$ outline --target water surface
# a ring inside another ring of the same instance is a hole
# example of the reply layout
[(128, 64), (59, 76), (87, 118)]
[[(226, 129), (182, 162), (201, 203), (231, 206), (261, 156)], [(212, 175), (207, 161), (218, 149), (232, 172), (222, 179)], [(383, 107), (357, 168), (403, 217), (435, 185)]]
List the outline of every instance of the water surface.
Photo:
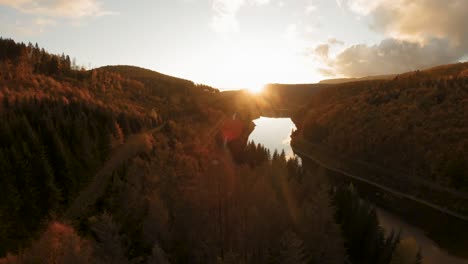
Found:
[[(380, 225), (388, 232), (392, 229), (396, 231), (401, 230), (401, 239), (413, 238), (418, 244), (420, 246), (423, 257), (423, 264), (468, 264), (468, 260), (456, 257), (451, 255), (446, 251), (440, 248), (434, 241), (427, 237), (424, 231), (414, 226), (407, 223), (402, 219), (381, 208), (377, 208), (377, 212), (379, 220)], [(441, 228), (445, 228), (442, 225)]]
[(280, 154), (283, 150), (287, 157), (293, 157), (294, 154), (290, 145), (291, 138), (290, 138), (292, 131), (296, 129), (295, 125), (290, 118), (271, 118), (261, 117), (253, 121), (256, 126), (254, 130), (249, 137), (249, 141), (254, 141), (255, 143), (259, 143), (263, 145), (270, 150), (272, 154), (276, 149)]

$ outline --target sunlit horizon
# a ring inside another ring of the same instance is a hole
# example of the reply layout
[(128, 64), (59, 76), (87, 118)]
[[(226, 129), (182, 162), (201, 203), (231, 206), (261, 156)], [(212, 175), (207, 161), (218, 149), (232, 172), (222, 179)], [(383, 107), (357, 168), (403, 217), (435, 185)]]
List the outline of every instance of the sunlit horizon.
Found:
[[(0, 30), (2, 37), (36, 44), (54, 54), (65, 53), (76, 59), (77, 64), (90, 69), (108, 65), (133, 65), (204, 84), (223, 90), (254, 89), (269, 83), (295, 84), (300, 83), (314, 83), (326, 79), (400, 73), (460, 61), (468, 55), (466, 30), (462, 23), (454, 24), (449, 21), (464, 21), (459, 5), (466, 4), (458, 0), (454, 0), (458, 5), (446, 5), (444, 13), (439, 13), (440, 6), (417, 4), (406, 10), (400, 7), (405, 5), (404, 0), (357, 0), (317, 1), (303, 0), (294, 1), (274, 0), (205, 0), (141, 1), (137, 4), (120, 1), (77, 0), (71, 5), (56, 1), (0, 1)], [(391, 20), (382, 19), (391, 14), (395, 18)]]
[(261, 85), (263, 86), (254, 86), (250, 88), (247, 88), (247, 90), (251, 93), (255, 95), (258, 95), (263, 93), (265, 88), (265, 85)]

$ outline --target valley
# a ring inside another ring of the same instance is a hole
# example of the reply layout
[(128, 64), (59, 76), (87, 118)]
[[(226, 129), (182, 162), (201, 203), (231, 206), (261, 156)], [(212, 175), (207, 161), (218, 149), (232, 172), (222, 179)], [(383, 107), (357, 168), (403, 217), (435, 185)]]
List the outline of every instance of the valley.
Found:
[[(468, 240), (467, 207), (467, 166), (467, 63), (449, 65), (378, 79), (353, 80), (349, 82), (293, 85), (273, 84), (267, 86), (262, 94), (253, 94), (245, 90), (226, 91), (134, 66), (108, 66), (90, 70), (73, 68), (67, 56), (50, 54), (35, 46), (2, 39), (0, 59), (0, 114), (3, 121), (0, 125), (0, 153), (1, 183), (5, 188), (0, 208), (0, 263), (28, 263), (43, 259), (52, 259), (57, 263), (66, 263), (73, 259), (80, 263), (302, 263), (394, 264), (395, 259), (418, 263), (430, 252), (427, 264), (442, 261), (466, 264)], [(399, 235), (399, 226), (409, 229)]]

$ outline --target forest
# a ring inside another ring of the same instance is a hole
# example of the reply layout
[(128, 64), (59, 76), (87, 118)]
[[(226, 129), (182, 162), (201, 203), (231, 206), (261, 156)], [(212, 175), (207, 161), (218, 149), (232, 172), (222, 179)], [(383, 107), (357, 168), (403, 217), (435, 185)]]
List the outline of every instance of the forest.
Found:
[[(306, 170), (297, 159), (286, 159), (284, 153), (273, 152), (245, 138), (251, 131), (251, 121), (259, 102), (242, 101), (245, 95), (228, 96), (211, 87), (131, 66), (113, 66), (90, 70), (75, 68), (69, 56), (49, 54), (37, 45), (18, 43), (8, 39), (0, 39), (0, 148), (0, 183), (3, 187), (0, 202), (0, 263), (331, 263), (375, 264), (422, 263), (423, 254), (414, 243), (399, 239), (399, 230), (387, 233), (379, 225), (374, 207), (360, 198), (353, 186), (332, 187), (323, 174)], [(460, 82), (458, 77), (446, 83)], [(234, 121), (232, 111), (238, 111)]]
[(312, 97), (308, 105), (296, 113), (296, 117), (299, 130), (296, 134), (296, 139), (302, 139), (315, 146), (310, 148), (323, 149), (334, 155), (339, 156), (348, 169), (354, 167), (354, 171), (364, 168), (373, 168), (372, 172), (385, 171), (385, 177), (367, 174), (375, 180), (405, 192), (409, 192), (466, 215), (468, 211), (466, 204), (468, 187), (468, 62), (398, 75), (389, 80), (375, 80), (352, 82), (335, 85), (321, 91)]

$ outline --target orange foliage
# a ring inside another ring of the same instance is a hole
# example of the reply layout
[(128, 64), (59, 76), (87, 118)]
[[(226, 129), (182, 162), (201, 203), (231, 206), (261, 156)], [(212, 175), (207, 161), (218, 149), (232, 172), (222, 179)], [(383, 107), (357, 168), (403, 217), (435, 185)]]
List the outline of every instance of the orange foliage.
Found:
[(72, 227), (59, 222), (54, 221), (51, 222), (46, 230), (37, 241), (33, 242), (32, 246), (17, 256), (10, 255), (3, 259), (0, 259), (0, 263), (4, 264), (23, 263), (29, 263), (33, 262), (42, 263), (88, 263), (92, 262), (91, 251), (91, 246), (89, 242), (80, 238)]

